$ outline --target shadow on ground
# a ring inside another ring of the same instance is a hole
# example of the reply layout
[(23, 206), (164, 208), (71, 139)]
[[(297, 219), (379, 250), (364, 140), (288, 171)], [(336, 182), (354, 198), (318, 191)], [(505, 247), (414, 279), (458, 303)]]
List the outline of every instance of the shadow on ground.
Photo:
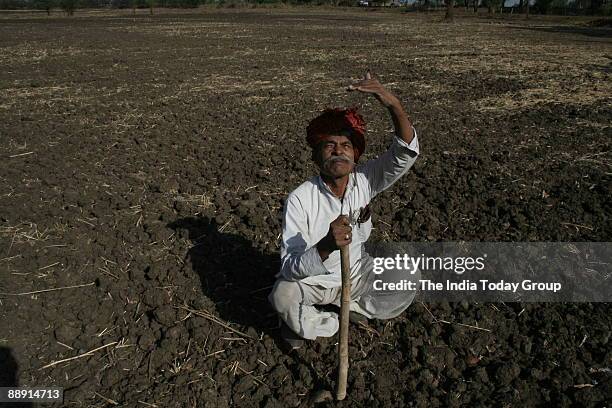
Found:
[[(10, 348), (4, 347), (0, 347), (0, 387), (19, 387), (18, 376), (18, 364), (13, 355)], [(0, 403), (0, 406), (8, 408), (13, 407), (17, 408), (32, 407), (31, 403)]]
[(193, 245), (186, 255), (186, 265), (190, 265), (199, 277), (203, 294), (213, 300), (222, 319), (248, 327), (252, 327), (258, 332), (277, 333), (278, 321), (276, 314), (269, 304), (267, 297), (275, 280), (274, 276), (279, 269), (279, 254), (266, 254), (254, 247), (250, 241), (241, 236), (231, 233), (220, 232), (216, 222), (210, 218), (186, 217), (172, 223), (168, 226), (175, 230), (187, 229), (189, 238)]

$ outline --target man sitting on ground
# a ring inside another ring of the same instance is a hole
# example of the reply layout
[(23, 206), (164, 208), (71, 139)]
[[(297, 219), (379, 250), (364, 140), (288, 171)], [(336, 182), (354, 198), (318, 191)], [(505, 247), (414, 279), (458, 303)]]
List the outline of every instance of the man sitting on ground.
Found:
[(387, 319), (397, 316), (408, 307), (415, 295), (403, 294), (383, 297), (373, 289), (373, 262), (362, 246), (370, 236), (372, 227), (369, 204), (374, 197), (397, 181), (414, 163), (419, 153), (419, 147), (415, 131), (399, 100), (368, 73), (364, 79), (350, 86), (348, 90), (355, 90), (373, 95), (388, 109), (395, 128), (395, 135), (389, 149), (376, 159), (356, 165), (365, 148), (365, 122), (355, 109), (328, 109), (311, 121), (307, 128), (307, 141), (312, 149), (312, 158), (320, 170), (320, 175), (305, 182), (288, 195), (284, 210), (281, 256), (281, 269), (269, 299), (282, 320), (281, 335), (292, 348), (299, 348), (305, 339), (315, 339), (319, 336), (328, 337), (336, 333), (339, 327), (338, 314), (319, 310), (314, 305), (339, 304), (341, 288), (340, 246), (349, 245), (351, 280), (351, 321), (370, 318)]

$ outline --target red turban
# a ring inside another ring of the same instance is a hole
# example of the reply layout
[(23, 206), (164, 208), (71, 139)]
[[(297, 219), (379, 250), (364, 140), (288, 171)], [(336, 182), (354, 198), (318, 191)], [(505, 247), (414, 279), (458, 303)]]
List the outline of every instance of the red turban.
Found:
[(354, 161), (357, 162), (361, 154), (364, 152), (366, 144), (364, 135), (366, 130), (366, 125), (362, 116), (358, 114), (356, 108), (350, 108), (346, 109), (338, 108), (327, 109), (317, 117), (312, 120), (307, 127), (307, 143), (314, 149), (322, 140), (325, 136), (336, 135), (341, 135), (343, 131), (348, 131), (350, 139), (354, 148)]

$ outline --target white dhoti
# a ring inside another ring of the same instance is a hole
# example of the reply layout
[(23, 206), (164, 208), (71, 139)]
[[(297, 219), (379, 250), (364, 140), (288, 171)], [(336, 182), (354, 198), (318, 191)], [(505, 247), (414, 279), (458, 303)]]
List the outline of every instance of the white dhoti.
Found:
[[(290, 281), (280, 278), (276, 283), (269, 297), (270, 302), (279, 314), (281, 319), (296, 333), (306, 339), (315, 339), (320, 336), (325, 337), (333, 336), (339, 330), (339, 318), (337, 313), (318, 310), (315, 306), (331, 304), (339, 306), (341, 297), (341, 287), (328, 288), (320, 285), (303, 283), (303, 281)], [(363, 315), (370, 319), (388, 319), (396, 317), (404, 311), (414, 299), (416, 292), (412, 291), (383, 291), (375, 290), (373, 283), (382, 276), (373, 273), (373, 259), (365, 251), (361, 261), (360, 272), (351, 277), (351, 295), (350, 310)], [(402, 272), (401, 276), (394, 277), (387, 275), (384, 281), (397, 281), (401, 278), (418, 279), (418, 275), (405, 276)]]

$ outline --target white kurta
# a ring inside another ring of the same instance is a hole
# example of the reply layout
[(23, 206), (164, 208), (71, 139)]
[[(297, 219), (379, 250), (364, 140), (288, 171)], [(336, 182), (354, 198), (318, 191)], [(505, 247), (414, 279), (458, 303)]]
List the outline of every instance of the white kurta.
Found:
[[(389, 149), (379, 157), (357, 166), (350, 176), (346, 192), (343, 201), (335, 196), (319, 175), (314, 177), (301, 185), (288, 195), (284, 210), (281, 255), (281, 269), (277, 276), (288, 281), (299, 281), (304, 284), (320, 286), (326, 288), (335, 288), (341, 286), (340, 251), (333, 251), (323, 263), (315, 245), (328, 233), (330, 224), (341, 214), (348, 215), (355, 219), (360, 210), (370, 203), (375, 196), (395, 183), (414, 163), (419, 153), (419, 146), (415, 130), (413, 139), (410, 144), (395, 136)], [(372, 229), (371, 217), (365, 222), (352, 226), (352, 240), (349, 249), (352, 278), (361, 271), (362, 247), (369, 237)]]

